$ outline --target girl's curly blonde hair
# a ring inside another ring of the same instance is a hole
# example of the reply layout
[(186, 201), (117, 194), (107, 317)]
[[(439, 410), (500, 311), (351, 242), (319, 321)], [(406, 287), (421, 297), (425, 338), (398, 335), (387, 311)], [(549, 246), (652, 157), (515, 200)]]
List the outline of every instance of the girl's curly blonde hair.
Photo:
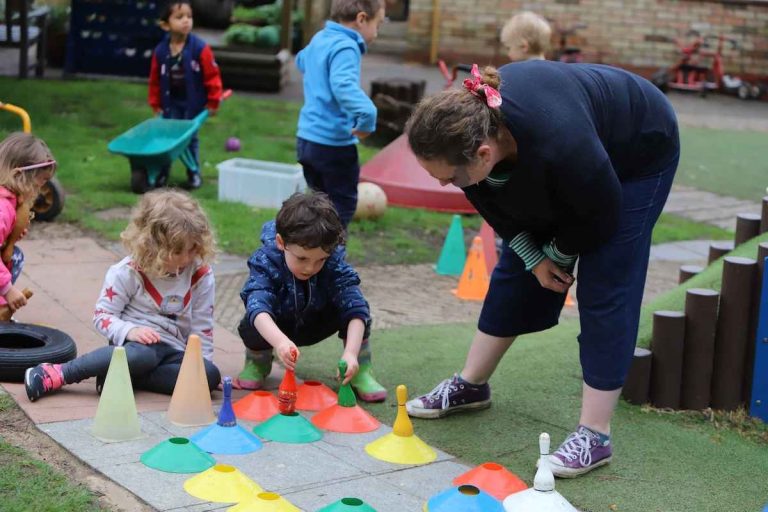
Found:
[(216, 251), (214, 236), (209, 220), (197, 201), (183, 192), (172, 190), (160, 190), (146, 193), (133, 211), (129, 225), (121, 234), (122, 243), (130, 253), (135, 264), (145, 272), (154, 276), (162, 276), (166, 274), (165, 266), (171, 256), (192, 247), (196, 251), (201, 263), (209, 263), (214, 259)]
[(54, 160), (52, 153), (44, 141), (33, 135), (21, 132), (14, 132), (0, 142), (0, 185), (12, 192), (23, 202), (28, 202), (35, 199), (39, 193), (39, 188), (35, 181), (36, 177), (42, 173), (55, 172), (55, 166), (45, 167), (39, 169), (17, 172), (18, 168)]

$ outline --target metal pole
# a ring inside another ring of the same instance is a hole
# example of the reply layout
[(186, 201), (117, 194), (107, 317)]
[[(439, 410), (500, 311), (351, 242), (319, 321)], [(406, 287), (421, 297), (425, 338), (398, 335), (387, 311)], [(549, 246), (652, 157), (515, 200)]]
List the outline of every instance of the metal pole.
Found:
[(679, 284), (682, 284), (702, 271), (703, 267), (696, 265), (682, 265), (679, 270)]
[(717, 327), (712, 387), (711, 406), (716, 409), (735, 410), (742, 402), (743, 376), (749, 336), (749, 322), (753, 289), (757, 267), (756, 260), (740, 257), (725, 257), (723, 267), (720, 306)]
[(685, 328), (683, 364), (681, 391), (681, 409), (701, 410), (709, 407), (717, 318), (719, 295), (717, 291), (709, 289), (693, 288), (686, 291), (685, 310), (686, 323)]
[(651, 373), (652, 354), (650, 350), (636, 346), (634, 353), (633, 360), (622, 390), (622, 395), (627, 402), (637, 405), (642, 405), (649, 402), (649, 392)]
[(734, 245), (737, 246), (757, 236), (760, 232), (761, 216), (757, 214), (745, 213), (737, 215), (736, 233), (735, 234)]
[(684, 344), (685, 318), (684, 313), (679, 311), (655, 311), (653, 319), (653, 328), (651, 346), (652, 357), (650, 391), (650, 399), (655, 407), (678, 409), (680, 404), (680, 398)]
[[(750, 414), (761, 419), (768, 424), (768, 272), (764, 271), (763, 275), (758, 330), (755, 342), (755, 354), (754, 377), (752, 387), (752, 393), (750, 403)], [(768, 262), (765, 257), (762, 262), (764, 268), (768, 266)]]
[(714, 242), (710, 245), (707, 264), (710, 264), (733, 250), (734, 246), (732, 241), (721, 241), (717, 242)]

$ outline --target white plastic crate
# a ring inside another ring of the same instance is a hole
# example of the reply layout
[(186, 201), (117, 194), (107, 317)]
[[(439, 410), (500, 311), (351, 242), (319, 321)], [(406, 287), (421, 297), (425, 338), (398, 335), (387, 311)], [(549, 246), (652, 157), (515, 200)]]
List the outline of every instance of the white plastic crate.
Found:
[(218, 200), (223, 201), (230, 201), (241, 202), (252, 206), (274, 208), (280, 208), (283, 201), (296, 192), (306, 190), (306, 184), (301, 166), (297, 164), (289, 164), (241, 158), (233, 158), (220, 163), (216, 166), (219, 172), (218, 189)]

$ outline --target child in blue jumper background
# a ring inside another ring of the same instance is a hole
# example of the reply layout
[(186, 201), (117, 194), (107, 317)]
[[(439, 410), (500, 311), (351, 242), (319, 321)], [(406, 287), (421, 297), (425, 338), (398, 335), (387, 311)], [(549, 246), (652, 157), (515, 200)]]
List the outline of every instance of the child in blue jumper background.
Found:
[[(193, 16), (190, 1), (168, 1), (161, 10), (160, 27), (168, 33), (154, 50), (150, 71), (148, 101), (155, 113), (162, 113), (163, 118), (176, 119), (192, 119), (207, 108), (210, 115), (215, 115), (220, 103), (222, 94), (222, 83), (219, 69), (210, 46), (200, 38), (191, 33), (193, 26)], [(199, 163), (199, 140), (196, 132), (190, 142), (189, 148), (193, 156), (195, 167), (187, 169), (187, 189), (197, 189), (202, 185)], [(161, 173), (157, 186), (165, 186), (170, 166)]]
[(375, 130), (377, 110), (375, 106), (360, 85), (361, 60), (369, 45), (377, 36), (379, 27), (385, 17), (384, 0), (332, 0), (330, 17), (325, 26), (296, 57), (296, 65), (303, 74), (304, 104), (300, 112), (297, 134), (297, 160), (302, 165), (306, 182), (312, 189), (325, 192), (333, 202), (345, 228), (353, 217), (357, 203), (357, 187), (360, 171), (356, 143)]
[(249, 277), (240, 293), (246, 312), (239, 326), (239, 333), (246, 347), (244, 367), (234, 384), (243, 389), (260, 389), (272, 369), (273, 351), (287, 368), (294, 369), (295, 363), (289, 354), (298, 347), (315, 344), (337, 333), (343, 341), (344, 347), (341, 357), (347, 364), (347, 373), (341, 377), (345, 385), (348, 381), (363, 401), (374, 402), (386, 400), (386, 390), (373, 376), (371, 366), (371, 351), (369, 346), (370, 320), (369, 306), (359, 288), (360, 280), (358, 274), (344, 259), (344, 228), (332, 203), (324, 193), (296, 193), (284, 202), (275, 220), (264, 224), (261, 235), (262, 246), (254, 252), (248, 261)]

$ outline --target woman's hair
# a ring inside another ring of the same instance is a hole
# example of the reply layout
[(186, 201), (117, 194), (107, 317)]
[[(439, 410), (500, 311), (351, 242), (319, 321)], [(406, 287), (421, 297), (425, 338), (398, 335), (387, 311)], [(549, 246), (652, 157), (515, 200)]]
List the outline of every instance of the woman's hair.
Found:
[(25, 201), (28, 201), (35, 198), (39, 191), (34, 179), (42, 173), (55, 171), (55, 166), (18, 172), (13, 171), (17, 168), (54, 160), (51, 152), (45, 142), (33, 135), (21, 132), (15, 132), (6, 137), (0, 144), (0, 185), (6, 188)]
[(382, 7), (384, 1), (378, 0), (333, 0), (330, 11), (330, 17), (333, 21), (340, 22), (347, 22), (354, 21), (357, 17), (358, 13), (363, 12), (372, 20)]
[(161, 276), (166, 274), (165, 266), (171, 256), (193, 247), (203, 264), (213, 260), (216, 250), (213, 232), (208, 219), (198, 202), (185, 193), (174, 190), (160, 190), (146, 193), (138, 204), (134, 207), (129, 224), (121, 234), (121, 239), (125, 247), (130, 253), (134, 263), (142, 270), (154, 276)]
[(319, 192), (310, 192), (306, 193), (295, 193), (284, 202), (276, 217), (276, 231), (282, 238), (285, 245), (294, 244), (309, 249), (320, 247), (329, 254), (340, 244), (344, 243), (344, 235), (345, 229), (333, 204), (325, 193)]
[[(410, 146), (416, 156), (425, 160), (441, 160), (450, 165), (465, 165), (474, 160), (478, 147), (488, 140), (496, 138), (502, 121), (502, 116), (499, 110), (488, 106), (484, 92), (481, 87), (475, 94), (463, 87), (456, 89), (450, 89), (422, 99), (415, 108), (408, 121), (405, 128)], [(500, 84), (499, 73), (494, 67), (486, 66), (482, 73), (482, 82), (498, 91)]]
[(192, 9), (190, 0), (171, 0), (163, 3), (160, 11), (160, 15), (159, 19), (167, 24), (175, 8), (182, 5), (188, 5)]
[(505, 24), (502, 29), (500, 39), (503, 44), (508, 47), (512, 47), (520, 44), (524, 40), (528, 45), (528, 53), (532, 55), (544, 54), (549, 49), (552, 32), (550, 24), (540, 15), (530, 11), (525, 11), (511, 17)]

